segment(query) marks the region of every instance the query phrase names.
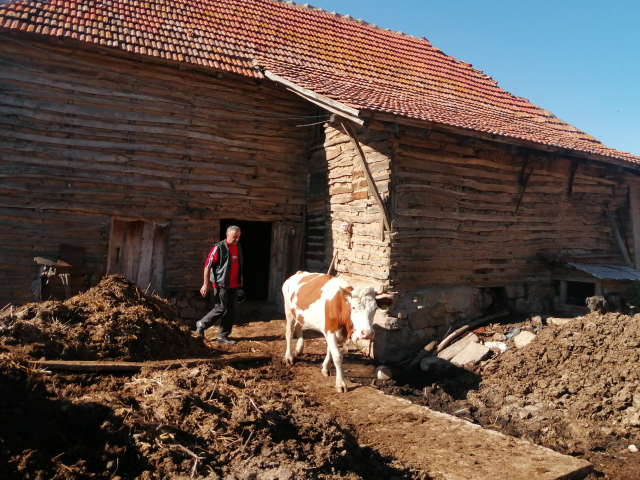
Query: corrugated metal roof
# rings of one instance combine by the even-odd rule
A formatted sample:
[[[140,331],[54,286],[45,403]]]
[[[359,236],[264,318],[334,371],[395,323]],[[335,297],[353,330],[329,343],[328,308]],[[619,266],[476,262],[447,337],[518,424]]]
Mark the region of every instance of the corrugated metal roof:
[[[566,265],[583,271],[597,278],[605,280],[640,280],[640,272],[630,267],[610,264],[591,264],[567,262]]]

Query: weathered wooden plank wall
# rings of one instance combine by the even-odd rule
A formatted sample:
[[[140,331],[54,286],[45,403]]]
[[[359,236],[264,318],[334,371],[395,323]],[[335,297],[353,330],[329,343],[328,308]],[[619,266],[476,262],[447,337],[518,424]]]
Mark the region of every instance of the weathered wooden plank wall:
[[[306,162],[305,153],[311,129],[295,127],[314,119],[284,118],[288,115],[308,116],[312,110],[307,104],[290,93],[267,82],[260,84],[242,77],[201,70],[180,69],[170,63],[147,63],[109,51],[97,53],[57,41],[26,49],[6,40],[0,43],[0,186],[0,303],[28,301],[27,290],[37,273],[33,256],[55,256],[61,243],[86,247],[85,269],[104,272],[111,218],[169,222],[169,249],[165,283],[168,289],[198,289],[201,279],[203,262],[212,243],[218,238],[221,217],[260,221],[281,221],[300,226],[306,198]]]
[[[553,158],[546,154],[530,154],[522,175],[525,156],[521,153],[510,153],[508,147],[456,135],[432,132],[411,128],[401,130],[391,141],[395,148],[394,169],[396,204],[392,229],[391,284],[402,291],[433,285],[499,286],[527,283],[551,283],[551,269],[536,253],[543,250],[560,253],[564,251],[579,255],[617,255],[618,250],[604,210],[609,208],[625,231],[631,232],[628,204],[629,183],[639,183],[636,176],[602,166],[580,164],[577,168],[570,193],[569,186],[573,164],[570,158]],[[525,178],[534,167],[523,195],[521,176]],[[633,237],[629,235],[627,245],[633,246]]]

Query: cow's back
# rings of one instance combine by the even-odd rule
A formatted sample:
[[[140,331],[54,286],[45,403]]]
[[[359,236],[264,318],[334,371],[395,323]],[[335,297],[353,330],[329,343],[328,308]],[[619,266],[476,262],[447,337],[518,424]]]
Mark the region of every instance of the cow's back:
[[[345,280],[321,273],[299,272],[287,279],[283,285],[283,291],[285,306],[298,322],[311,329],[317,330],[324,333],[325,327],[325,303],[336,295],[340,288],[345,288],[349,286]]]

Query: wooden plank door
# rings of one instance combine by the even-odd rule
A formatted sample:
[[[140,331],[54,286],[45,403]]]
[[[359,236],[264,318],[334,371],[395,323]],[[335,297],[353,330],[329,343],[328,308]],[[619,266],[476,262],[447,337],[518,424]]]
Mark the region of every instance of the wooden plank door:
[[[116,219],[112,221],[107,264],[107,274],[114,274],[119,273],[142,288],[158,295],[164,295],[164,275],[167,231],[167,227],[152,223],[138,220],[134,221]]]

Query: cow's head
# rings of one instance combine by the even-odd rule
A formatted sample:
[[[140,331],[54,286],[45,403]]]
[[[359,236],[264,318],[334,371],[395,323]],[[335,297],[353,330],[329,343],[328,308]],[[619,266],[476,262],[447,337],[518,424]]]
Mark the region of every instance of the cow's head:
[[[364,339],[369,340],[374,338],[374,332],[372,326],[375,312],[377,308],[386,305],[390,305],[392,301],[389,297],[378,297],[372,287],[348,287],[340,289],[346,298],[350,308],[350,317],[353,328],[353,332],[351,338],[353,342],[359,339]]]

